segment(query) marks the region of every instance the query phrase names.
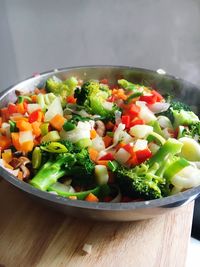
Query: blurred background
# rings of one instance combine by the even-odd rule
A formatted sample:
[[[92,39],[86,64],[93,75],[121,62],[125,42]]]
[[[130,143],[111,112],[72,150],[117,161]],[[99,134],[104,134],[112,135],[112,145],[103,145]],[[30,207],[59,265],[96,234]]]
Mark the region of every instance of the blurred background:
[[[57,68],[80,65],[99,64],[128,65],[152,69],[162,68],[169,73],[190,81],[196,84],[200,84],[200,34],[199,30],[200,20],[200,0],[88,0],[34,0],[0,0],[0,91],[34,73]],[[199,225],[200,217],[200,206],[196,206],[193,234],[200,239],[200,229]]]

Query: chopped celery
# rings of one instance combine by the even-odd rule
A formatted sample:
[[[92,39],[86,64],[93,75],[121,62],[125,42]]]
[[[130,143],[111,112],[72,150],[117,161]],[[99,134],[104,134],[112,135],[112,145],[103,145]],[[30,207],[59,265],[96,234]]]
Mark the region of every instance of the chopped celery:
[[[41,132],[41,135],[44,136],[49,132],[49,123],[47,122],[43,123],[40,125]]]
[[[44,136],[42,137],[41,142],[58,141],[60,140],[60,136],[58,132],[56,131],[51,131],[49,132]]]
[[[45,145],[41,145],[40,148],[45,151],[52,153],[64,153],[68,151],[68,149],[62,144],[58,142],[50,142],[50,143],[44,146]]]
[[[42,155],[41,151],[39,147],[35,147],[35,148],[32,154],[32,166],[34,169],[38,169],[40,167],[42,160]]]

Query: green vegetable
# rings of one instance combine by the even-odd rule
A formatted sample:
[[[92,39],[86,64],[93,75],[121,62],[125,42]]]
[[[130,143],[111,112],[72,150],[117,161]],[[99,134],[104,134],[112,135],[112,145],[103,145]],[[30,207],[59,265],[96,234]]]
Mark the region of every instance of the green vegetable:
[[[18,130],[16,126],[16,123],[14,121],[10,120],[9,119],[10,130],[11,134],[13,132],[17,132]]]
[[[57,77],[54,76],[50,78],[46,81],[46,89],[50,92],[54,93],[57,96],[61,96],[63,106],[64,105],[66,104],[66,97],[69,96],[73,95],[75,89],[78,84],[78,82],[76,78],[75,77],[71,77],[68,79],[64,81],[59,80]]]
[[[41,142],[43,142],[56,141],[60,140],[60,136],[58,132],[56,131],[52,131],[48,132],[45,136],[42,137]]]
[[[47,122],[43,123],[40,125],[41,132],[41,135],[44,136],[49,132],[49,123]]]
[[[56,184],[51,185],[48,189],[48,191],[53,191],[57,193],[59,195],[65,197],[75,196],[80,200],[84,200],[88,195],[88,194],[92,193],[98,197],[100,192],[101,187],[99,186],[92,189],[86,191],[76,192],[70,192],[69,189],[70,189],[69,186],[66,186],[58,182],[54,183]]]
[[[177,158],[177,160],[176,160],[167,168],[166,169],[164,173],[164,176],[169,180],[180,171],[187,166],[191,165],[190,164],[188,161],[183,158]]]
[[[52,153],[64,153],[68,152],[67,148],[62,144],[58,142],[48,142],[50,143],[45,144],[47,143],[41,145],[40,148],[45,151]]]
[[[19,95],[18,98],[18,103],[23,103],[25,99],[26,100],[29,102],[32,102],[31,98],[28,96],[23,95]]]
[[[117,168],[115,172],[117,177],[117,182],[123,194],[133,197],[141,197],[146,199],[150,199],[159,198],[169,195],[170,190],[169,186],[170,182],[164,175],[165,171],[173,164],[175,160],[174,155],[180,153],[182,146],[180,142],[175,139],[170,138],[166,141],[149,161],[131,169],[127,169],[123,167]],[[174,167],[174,172],[170,172],[173,168],[168,169],[168,173],[175,174],[181,168],[176,166],[176,168]],[[182,169],[184,166],[182,163]]]
[[[45,112],[48,108],[52,102],[53,102],[56,97],[56,95],[52,93],[49,93],[45,94],[38,94],[37,97],[37,103],[41,106],[42,110],[43,111]]]
[[[34,151],[33,149],[32,158],[32,165],[34,169],[38,169],[41,165],[42,159],[42,155],[41,151],[39,147],[35,147]]]
[[[159,123],[157,120],[155,120],[150,122],[149,121],[148,125],[153,127],[153,131],[163,137],[163,133]]]
[[[138,90],[141,86],[142,85],[134,84],[124,79],[120,79],[119,81],[118,79],[118,84],[123,88],[129,91],[134,91],[140,93],[142,92],[138,91]]]
[[[196,115],[191,111],[179,110],[181,111],[176,110],[172,110],[172,111],[174,118],[174,126],[175,128],[179,126],[180,125],[192,125],[199,122],[199,119],[197,115]]]
[[[76,145],[80,148],[86,148],[92,145],[92,141],[88,138],[82,138],[84,139],[80,139],[77,143],[76,141]]]
[[[45,191],[60,178],[66,174],[66,169],[71,167],[75,162],[75,158],[72,154],[68,153],[58,155],[55,161],[51,160],[48,160],[41,168],[33,178],[30,182],[30,184],[39,189]]]
[[[115,172],[119,166],[118,162],[116,161],[108,161],[108,166],[109,170],[112,170],[110,171]]]
[[[200,122],[195,123],[194,124],[187,126],[189,127],[184,127],[182,130],[181,135],[178,136],[178,138],[185,136],[188,136],[194,138],[200,142]]]
[[[158,145],[163,145],[166,141],[162,136],[155,132],[153,132],[149,134],[147,138],[148,142],[156,141],[154,142],[158,143]]]
[[[91,113],[92,114],[97,114],[104,117],[107,120],[113,120],[115,111],[119,108],[114,104],[111,110],[106,108],[105,103],[106,105],[106,101],[110,95],[110,91],[106,85],[102,89],[102,85],[99,82],[95,81],[90,81],[85,83],[84,83],[81,89],[77,88],[74,95],[77,100],[77,104],[80,105],[84,106],[87,112]]]
[[[70,122],[71,121],[66,121],[63,126],[63,129],[66,131],[70,131],[76,128],[76,125],[75,124]]]
[[[140,96],[144,94],[143,93],[138,91],[139,92],[136,92],[130,95],[125,101],[126,104],[128,104],[132,101],[131,100]]]

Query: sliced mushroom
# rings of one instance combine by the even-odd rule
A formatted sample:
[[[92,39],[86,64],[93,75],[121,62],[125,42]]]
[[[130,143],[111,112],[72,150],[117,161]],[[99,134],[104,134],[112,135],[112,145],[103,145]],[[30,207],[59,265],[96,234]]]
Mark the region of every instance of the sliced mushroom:
[[[15,169],[19,168],[19,167],[22,163],[20,159],[15,157],[14,156],[9,164]]]
[[[104,137],[105,133],[106,129],[104,124],[101,120],[97,120],[95,124],[96,128],[96,131],[98,135],[102,137],[103,135]]]
[[[21,165],[19,167],[21,170],[23,174],[23,179],[25,179],[29,178],[30,174],[30,172],[26,165],[30,163],[30,160],[26,157],[22,156],[18,159],[21,161]]]

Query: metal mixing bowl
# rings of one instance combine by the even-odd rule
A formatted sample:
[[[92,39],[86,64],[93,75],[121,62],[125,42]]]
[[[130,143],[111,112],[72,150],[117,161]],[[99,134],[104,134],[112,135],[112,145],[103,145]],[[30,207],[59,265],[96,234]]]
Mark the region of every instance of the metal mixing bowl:
[[[27,193],[38,201],[38,205],[43,204],[43,203],[49,206],[68,214],[78,217],[90,218],[98,220],[117,221],[128,221],[146,219],[162,214],[176,207],[184,205],[197,198],[200,193],[200,186],[175,195],[160,199],[139,202],[123,203],[92,203],[78,200],[74,201],[69,199],[41,191],[24,182],[19,180],[0,166],[0,174],[5,180]],[[172,76],[164,74],[160,74],[155,71],[130,67],[118,66],[84,66],[80,67],[68,68],[47,72],[35,77],[29,78],[9,88],[2,93],[0,97],[0,108],[7,105],[10,102],[16,101],[15,90],[19,89],[26,92],[32,91],[36,86],[43,83],[46,79],[54,74],[61,79],[65,79],[71,76],[75,76],[80,79],[86,80],[91,79],[99,79],[108,78],[111,83],[115,84],[120,77],[136,83],[141,83],[145,85],[150,85],[157,89],[162,93],[170,93],[176,98],[196,108],[196,112],[200,115],[200,89],[194,85],[181,79],[176,78]]]

